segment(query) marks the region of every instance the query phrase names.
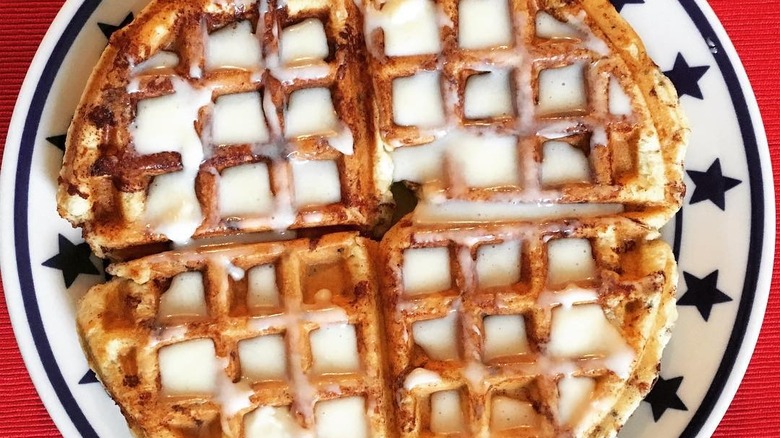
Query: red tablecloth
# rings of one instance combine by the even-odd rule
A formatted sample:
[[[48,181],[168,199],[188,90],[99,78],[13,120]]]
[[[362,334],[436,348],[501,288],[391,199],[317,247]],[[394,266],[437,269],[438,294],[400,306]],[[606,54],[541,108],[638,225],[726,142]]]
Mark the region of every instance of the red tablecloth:
[[[734,43],[744,63],[758,99],[768,135],[776,181],[779,181],[780,156],[780,76],[777,72],[780,56],[776,43],[780,34],[780,3],[775,0],[709,0],[722,21]],[[769,304],[760,338],[747,374],[736,397],[715,436],[720,437],[780,437],[780,353],[780,296],[776,293],[780,285],[780,271],[776,263]],[[64,0],[38,0],[34,1],[0,0],[0,114],[0,153],[2,151],[13,107],[27,68],[43,35],[62,4]],[[60,436],[37,396],[20,356],[10,324],[4,299],[0,299],[0,428],[0,437],[56,437]]]

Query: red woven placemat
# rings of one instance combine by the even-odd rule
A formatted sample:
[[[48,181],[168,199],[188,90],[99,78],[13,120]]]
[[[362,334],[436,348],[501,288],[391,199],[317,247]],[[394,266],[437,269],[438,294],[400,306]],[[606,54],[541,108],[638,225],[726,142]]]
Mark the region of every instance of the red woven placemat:
[[[773,0],[709,0],[725,26],[743,61],[757,96],[768,135],[773,167],[780,170],[780,150],[775,149],[780,143],[780,75],[776,72],[780,61],[780,52],[774,43],[780,34],[780,3]],[[780,274],[776,266],[769,303],[761,335],[747,374],[734,401],[716,433],[715,437],[780,437],[780,353],[780,297],[775,292],[780,285]],[[27,68],[46,30],[62,4],[64,0],[38,0],[34,1],[0,0],[0,123],[0,154],[3,147],[14,104]],[[56,437],[60,435],[38,398],[23,363],[15,341],[3,297],[0,301],[0,411],[0,437]],[[776,169],[775,180],[780,180]]]

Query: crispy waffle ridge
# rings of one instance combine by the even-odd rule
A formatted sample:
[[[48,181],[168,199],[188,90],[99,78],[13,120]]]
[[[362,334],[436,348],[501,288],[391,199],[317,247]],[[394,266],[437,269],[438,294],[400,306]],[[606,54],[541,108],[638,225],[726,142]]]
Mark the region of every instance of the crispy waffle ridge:
[[[352,0],[290,2],[285,8],[272,1],[156,0],[144,9],[132,24],[114,34],[92,75],[71,126],[60,179],[58,202],[60,214],[84,230],[84,236],[98,256],[113,255],[122,249],[179,240],[230,235],[247,232],[341,225],[369,228],[378,222],[386,184],[380,183],[375,164],[381,160],[373,141],[364,86],[362,19]],[[286,54],[281,49],[286,28],[292,36]],[[302,48],[299,36],[319,38]],[[248,187],[255,189],[242,198]]]
[[[92,288],[79,305],[78,326],[90,362],[103,384],[120,406],[133,432],[140,437],[200,437],[307,436],[334,437],[362,427],[378,437],[387,436],[392,425],[391,407],[387,398],[376,280],[371,255],[376,244],[353,233],[336,233],[317,240],[304,239],[156,255],[111,267],[115,280]],[[319,332],[328,340],[338,339],[338,345],[314,344]],[[191,379],[183,394],[176,384],[178,375]],[[350,341],[356,356],[339,355],[340,346],[349,351]],[[172,366],[164,372],[160,364],[166,354]],[[275,435],[276,428],[288,427],[289,435]],[[270,366],[268,360],[282,360],[280,366]],[[261,369],[250,362],[260,360]],[[181,277],[195,274],[195,280]],[[349,327],[352,333],[337,331]]]
[[[668,221],[681,205],[684,192],[682,162],[689,131],[673,86],[647,55],[641,40],[607,0],[468,0],[409,0],[405,2],[366,3],[366,35],[373,81],[377,135],[395,162],[394,180],[411,182],[425,202],[436,205],[444,201],[488,201],[533,204],[589,203],[613,205],[604,211],[622,214],[658,228]],[[579,171],[573,174],[559,171],[561,162],[581,162]],[[444,211],[442,217],[464,220],[463,215]],[[416,21],[407,17],[417,13]]]
[[[628,220],[619,218],[525,222],[477,227],[436,227],[416,225],[407,218],[394,227],[382,242],[383,303],[387,332],[391,385],[401,437],[413,437],[452,433],[458,436],[549,437],[553,436],[614,437],[652,386],[663,349],[677,315],[674,296],[677,282],[677,268],[671,249],[654,234]],[[573,270],[561,269],[561,259]]]

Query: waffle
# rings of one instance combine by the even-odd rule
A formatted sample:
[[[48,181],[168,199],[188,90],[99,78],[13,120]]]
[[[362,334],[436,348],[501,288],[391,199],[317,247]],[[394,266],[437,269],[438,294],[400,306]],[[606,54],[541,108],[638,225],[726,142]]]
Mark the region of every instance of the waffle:
[[[676,314],[674,295],[677,282],[676,264],[668,244],[655,239],[658,234],[623,218],[538,222],[519,222],[479,227],[423,227],[406,218],[390,231],[381,244],[384,312],[387,333],[391,383],[401,437],[426,437],[435,435],[537,437],[558,436],[613,437],[649,390],[657,374],[657,366]]]
[[[58,192],[59,213],[79,227],[96,255],[124,261],[152,251],[159,253],[109,266],[115,279],[91,289],[78,306],[78,329],[91,365],[139,437],[392,436],[614,436],[650,389],[674,320],[677,268],[669,246],[659,240],[659,229],[679,208],[683,198],[682,159],[689,132],[672,85],[647,56],[640,40],[606,0],[391,0],[387,1],[153,0],[127,28],[114,34],[91,78],[70,129]],[[380,235],[387,228],[393,182],[410,186],[420,203],[385,234],[379,244],[357,233]],[[158,252],[171,242],[185,245],[176,252]]]
[[[237,233],[346,225],[367,229],[379,222],[390,182],[383,182],[379,164],[384,156],[375,147],[364,86],[362,23],[358,8],[349,0],[327,2],[295,1],[278,8],[275,2],[205,0],[190,1],[158,0],[149,4],[129,26],[115,33],[93,73],[71,125],[58,189],[59,214],[81,228],[96,255],[122,258],[122,250],[146,245],[157,248],[169,240],[180,243],[195,238],[231,236]]]
[[[372,74],[377,138],[392,156],[395,165],[394,180],[410,182],[424,202],[434,207],[446,201],[527,204],[604,204],[601,215],[619,213],[655,227],[663,225],[680,207],[684,193],[682,160],[689,132],[673,86],[647,55],[638,36],[606,0],[392,0],[365,3],[365,32]],[[439,211],[448,219],[468,219],[462,211],[455,215]]]
[[[78,314],[78,326],[89,360],[103,384],[122,409],[133,432],[140,437],[226,437],[285,436],[355,437],[388,435],[392,417],[387,398],[376,280],[371,256],[376,244],[353,233],[336,233],[317,240],[305,239],[155,255],[110,267],[116,279],[91,289],[81,302]]]

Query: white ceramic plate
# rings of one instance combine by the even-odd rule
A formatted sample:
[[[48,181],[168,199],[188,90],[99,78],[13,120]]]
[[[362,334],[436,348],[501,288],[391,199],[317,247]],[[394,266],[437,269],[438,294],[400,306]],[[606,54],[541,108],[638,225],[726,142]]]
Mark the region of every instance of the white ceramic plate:
[[[774,196],[768,149],[757,105],[738,57],[711,9],[703,0],[612,0],[643,38],[653,59],[675,82],[694,131],[686,161],[688,192],[683,210],[664,232],[678,255],[680,267],[679,304],[680,318],[662,364],[661,379],[621,433],[621,437],[710,436],[727,409],[749,362],[764,314],[770,282],[774,243]],[[7,140],[0,184],[0,239],[4,286],[16,336],[32,379],[54,421],[65,437],[129,437],[129,432],[118,410],[89,371],[77,339],[74,321],[74,302],[92,285],[103,280],[100,261],[91,256],[77,231],[57,215],[55,202],[56,180],[62,157],[63,137],[90,72],[107,42],[106,34],[129,20],[129,14],[140,10],[147,0],[68,0],[47,34],[33,62],[19,98]]]

